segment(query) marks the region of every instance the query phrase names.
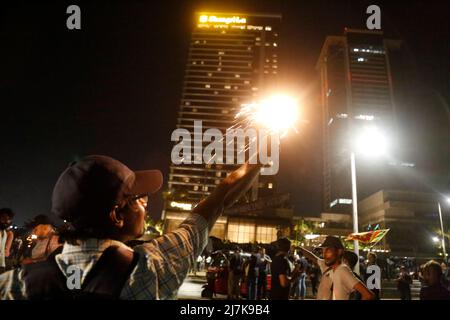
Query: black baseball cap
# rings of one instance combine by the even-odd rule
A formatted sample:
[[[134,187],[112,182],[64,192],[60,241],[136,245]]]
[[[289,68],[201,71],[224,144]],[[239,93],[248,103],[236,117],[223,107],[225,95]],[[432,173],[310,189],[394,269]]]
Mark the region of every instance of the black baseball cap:
[[[332,236],[327,236],[325,240],[319,247],[323,248],[332,247],[338,249],[344,249],[344,247],[341,241],[338,237]]]
[[[158,170],[133,171],[119,161],[107,156],[99,155],[90,155],[77,162],[72,163],[60,176],[54,188],[52,198],[52,212],[60,218],[76,224],[82,221],[90,220],[94,220],[101,215],[108,214],[114,207],[117,203],[129,195],[141,195],[155,193],[161,188],[163,180],[162,173]]]

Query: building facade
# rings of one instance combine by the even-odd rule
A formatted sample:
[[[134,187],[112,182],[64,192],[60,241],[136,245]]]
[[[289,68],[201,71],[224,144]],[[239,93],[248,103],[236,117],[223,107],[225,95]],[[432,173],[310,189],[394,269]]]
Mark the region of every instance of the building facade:
[[[400,49],[400,42],[384,39],[382,31],[373,31],[346,29],[343,36],[327,36],[317,63],[317,69],[320,75],[323,136],[323,206],[325,212],[338,212],[347,213],[351,211],[352,202],[351,197],[350,162],[351,140],[366,126],[375,126],[381,129],[393,142],[395,138],[395,110],[394,95],[390,63],[390,53]],[[366,163],[362,161],[357,163],[358,181],[358,192],[362,198],[384,187],[387,182],[389,175],[386,165],[387,161]]]
[[[415,192],[403,190],[381,190],[359,202],[359,220],[361,228],[360,231],[372,230],[376,228],[383,229],[391,229],[376,247],[381,250],[390,251],[390,255],[402,257],[414,257],[426,259],[433,259],[442,257],[442,249],[440,246],[441,241],[436,241],[439,237],[440,223],[438,209],[438,199],[436,194],[420,192]],[[444,225],[447,226],[450,221],[448,212],[448,208],[444,207],[443,212]]]

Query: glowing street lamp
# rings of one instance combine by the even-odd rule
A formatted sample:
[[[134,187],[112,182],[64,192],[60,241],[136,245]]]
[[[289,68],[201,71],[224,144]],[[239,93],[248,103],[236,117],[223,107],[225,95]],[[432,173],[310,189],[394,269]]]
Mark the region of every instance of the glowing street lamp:
[[[352,146],[350,154],[351,166],[352,199],[353,229],[353,233],[358,233],[358,211],[357,192],[356,169],[356,152],[360,155],[371,157],[378,157],[386,154],[388,147],[387,139],[383,133],[375,126],[366,126],[357,134],[352,142]],[[354,252],[359,258],[359,242],[354,239]],[[355,267],[355,271],[359,274],[359,262]]]
[[[442,214],[441,205],[440,201],[437,202],[438,206],[439,215],[440,221],[441,233],[441,241],[443,253],[443,258],[445,263],[446,261],[446,264],[448,260],[447,258],[445,242],[445,238],[443,222]],[[450,198],[446,197],[445,200],[449,205],[450,203]]]

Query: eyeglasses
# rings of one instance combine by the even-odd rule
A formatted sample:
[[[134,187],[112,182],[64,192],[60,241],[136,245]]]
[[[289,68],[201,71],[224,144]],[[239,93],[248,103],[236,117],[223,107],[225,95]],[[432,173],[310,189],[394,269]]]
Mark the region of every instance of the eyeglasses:
[[[124,201],[119,204],[116,205],[116,209],[121,210],[123,210],[127,205],[133,208],[137,205],[141,205],[146,209],[147,209],[148,203],[148,195],[144,194],[145,195],[135,195],[127,196]]]

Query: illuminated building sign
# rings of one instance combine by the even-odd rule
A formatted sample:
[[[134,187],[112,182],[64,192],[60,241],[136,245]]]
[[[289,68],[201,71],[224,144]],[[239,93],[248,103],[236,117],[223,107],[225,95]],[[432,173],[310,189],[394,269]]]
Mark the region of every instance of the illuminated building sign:
[[[244,24],[247,22],[246,19],[238,16],[226,17],[220,17],[212,15],[200,15],[199,20],[200,23],[212,23],[233,24]]]
[[[183,210],[190,211],[192,208],[192,204],[186,203],[182,203],[173,201],[169,204],[174,208],[178,208]]]

